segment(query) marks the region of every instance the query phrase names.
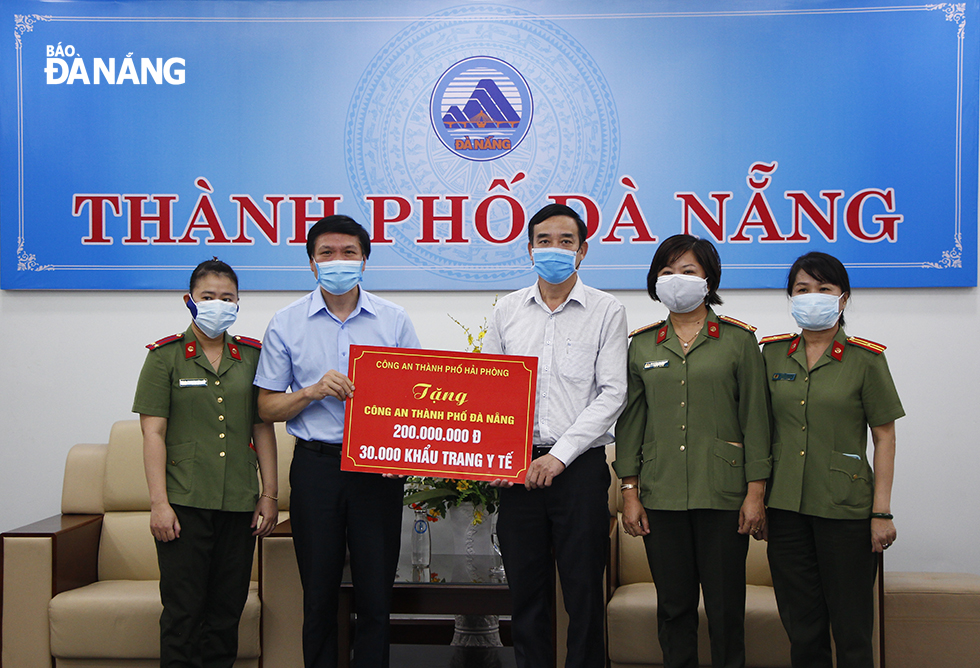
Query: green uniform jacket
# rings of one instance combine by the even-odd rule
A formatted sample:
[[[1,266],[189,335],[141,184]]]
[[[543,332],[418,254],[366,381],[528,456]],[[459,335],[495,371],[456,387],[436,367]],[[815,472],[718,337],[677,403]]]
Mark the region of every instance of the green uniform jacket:
[[[645,508],[664,510],[710,509],[739,510],[745,496],[748,482],[768,478],[771,468],[768,413],[763,362],[755,335],[747,325],[727,321],[709,310],[705,326],[691,345],[686,358],[669,320],[634,333],[628,352],[627,406],[616,424],[617,458],[613,466],[620,478],[638,475],[641,501]]]
[[[257,389],[252,385],[258,361],[260,344],[256,341],[226,334],[222,360],[216,373],[199,347],[193,329],[189,328],[183,335],[168,338],[151,345],[140,375],[132,410],[137,413],[167,418],[166,442],[167,452],[166,478],[169,503],[204,509],[242,512],[253,511],[258,498],[257,457],[251,443],[253,423],[259,422],[257,407]]]
[[[768,489],[768,506],[830,519],[868,519],[873,501],[874,477],[867,455],[867,427],[881,426],[905,415],[880,345],[847,336],[841,328],[824,354],[808,372],[804,338],[798,335],[764,338],[763,356],[765,360],[773,414],[773,470]]]

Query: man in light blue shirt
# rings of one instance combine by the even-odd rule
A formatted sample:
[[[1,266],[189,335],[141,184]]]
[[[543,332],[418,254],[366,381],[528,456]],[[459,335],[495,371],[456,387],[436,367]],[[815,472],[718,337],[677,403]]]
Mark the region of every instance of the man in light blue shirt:
[[[347,216],[333,215],[318,221],[308,232],[307,251],[318,288],[276,313],[268,326],[254,382],[259,388],[259,412],[264,421],[286,421],[288,432],[297,438],[290,473],[290,513],[298,565],[304,592],[303,650],[306,668],[335,667],[338,661],[338,607],[340,586],[346,551],[350,550],[357,622],[353,650],[353,665],[358,668],[386,668],[388,664],[388,623],[392,587],[400,546],[402,481],[373,474],[340,471],[340,456],[346,399],[354,394],[354,386],[348,374],[350,344],[413,348],[421,346],[405,309],[365,291],[358,285],[370,250],[370,240],[364,228]]]

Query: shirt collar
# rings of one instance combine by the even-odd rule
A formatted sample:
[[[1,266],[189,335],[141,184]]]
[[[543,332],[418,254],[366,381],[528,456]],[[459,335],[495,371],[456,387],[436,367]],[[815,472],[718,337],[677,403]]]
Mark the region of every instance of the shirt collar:
[[[587,307],[587,292],[580,276],[576,274],[577,278],[575,283],[567,298],[553,313],[557,313],[564,309],[565,305],[571,301],[575,301],[583,307]],[[543,308],[550,311],[541,295],[539,281],[535,282],[525,299],[525,305],[532,300],[536,302]]]
[[[359,293],[358,302],[348,318],[348,320],[356,316],[362,311],[373,315],[377,315],[377,307],[371,295],[359,285]],[[307,316],[312,317],[321,310],[333,317],[326,305],[321,289],[318,286],[311,294],[311,298]]]
[[[205,369],[213,372],[213,368],[201,350],[200,343],[192,326],[190,324],[184,334],[182,341],[184,348],[185,359],[195,359],[196,362]],[[234,344],[230,334],[227,331],[222,334],[222,361],[226,358],[233,361],[240,361],[240,355],[237,357],[230,352],[229,346]],[[219,364],[221,374],[228,369],[227,365]]]

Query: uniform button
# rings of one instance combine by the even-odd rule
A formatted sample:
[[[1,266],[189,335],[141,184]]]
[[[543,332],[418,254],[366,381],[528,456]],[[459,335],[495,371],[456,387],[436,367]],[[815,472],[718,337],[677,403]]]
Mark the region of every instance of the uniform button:
[[[800,451],[800,456],[805,456],[805,451]]]
[[[224,453],[223,451],[219,453],[220,458],[221,457],[225,457],[225,451]]]
[[[220,380],[216,380],[215,383],[216,386],[220,386],[221,383]]]
[[[216,402],[220,404],[223,403],[223,399],[222,397],[218,397]]]
[[[169,462],[173,465],[176,465],[176,461],[175,460],[171,460],[171,462]]]
[[[681,400],[680,405],[681,407],[685,407],[686,406],[686,402],[682,401]]]
[[[218,418],[219,421],[224,421],[225,418],[224,415],[219,415]]]
[[[736,464],[736,460],[731,460],[731,463],[734,467]]]
[[[686,365],[686,359],[684,360],[682,360],[682,365]]]
[[[805,405],[805,400],[801,400],[800,403],[801,405]]]
[[[220,433],[219,436],[220,439],[224,439],[225,438],[225,434],[224,433]]]
[[[683,445],[679,447],[680,451],[684,451],[686,450],[686,446]]]
[[[685,385],[686,383],[686,381],[685,380],[681,380],[680,383],[681,385]]]
[[[805,431],[806,429],[806,425],[803,425],[801,429],[803,430],[801,431]]]
[[[681,429],[682,431],[686,430],[686,425],[681,425]]]
[[[856,474],[852,476],[852,479],[856,480],[857,478],[858,480],[858,476]]]
[[[804,382],[808,382],[808,377],[807,375],[804,379]]]

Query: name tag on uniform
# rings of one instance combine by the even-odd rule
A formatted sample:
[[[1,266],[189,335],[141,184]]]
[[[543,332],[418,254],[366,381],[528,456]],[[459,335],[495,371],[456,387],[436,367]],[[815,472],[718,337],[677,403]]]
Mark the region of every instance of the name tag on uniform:
[[[644,369],[665,368],[669,366],[669,360],[657,360],[655,361],[649,361],[644,364]]]
[[[772,379],[776,381],[783,380],[791,381],[795,380],[797,373],[773,373]]]
[[[188,387],[206,387],[208,383],[207,378],[193,379],[185,379],[181,378],[183,379],[179,379],[179,385],[181,388]]]

